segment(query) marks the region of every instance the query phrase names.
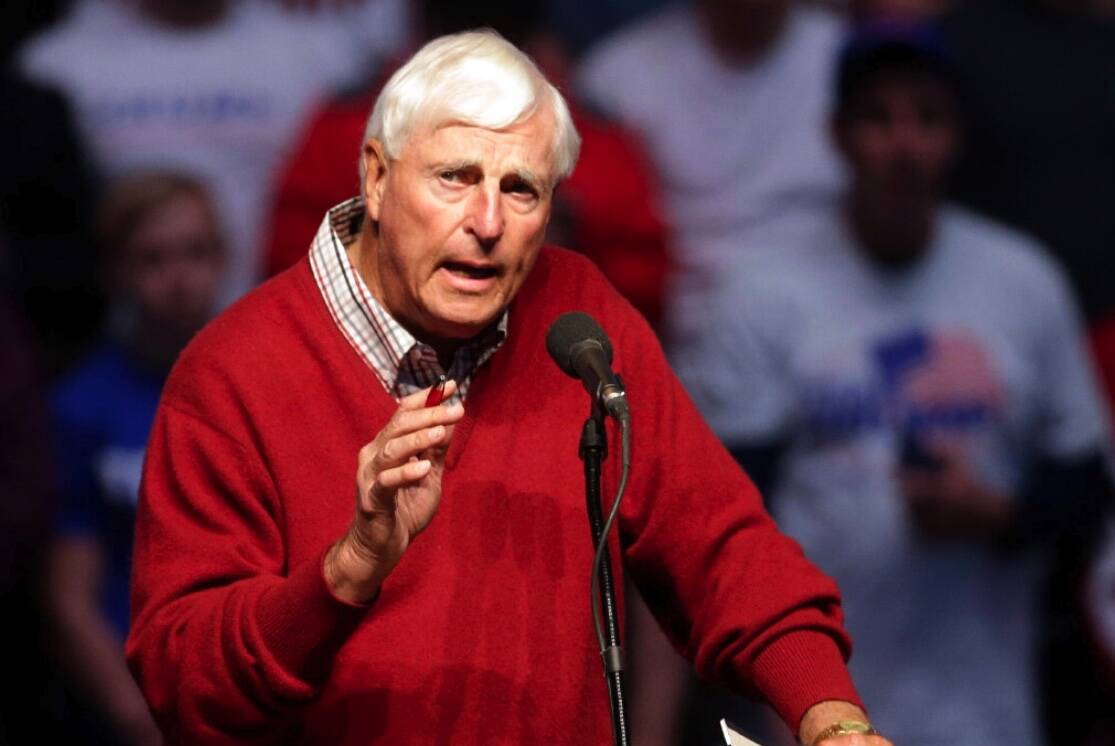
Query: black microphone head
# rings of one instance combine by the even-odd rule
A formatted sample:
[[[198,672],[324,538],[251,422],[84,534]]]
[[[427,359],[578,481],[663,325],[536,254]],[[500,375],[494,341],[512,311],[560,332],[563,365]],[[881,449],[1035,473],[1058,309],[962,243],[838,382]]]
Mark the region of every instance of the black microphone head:
[[[606,333],[592,317],[582,312],[574,311],[563,314],[554,321],[547,333],[546,344],[548,352],[558,366],[568,375],[575,378],[579,377],[572,363],[575,347],[584,342],[595,341],[600,345],[609,364],[613,357],[613,351]]]

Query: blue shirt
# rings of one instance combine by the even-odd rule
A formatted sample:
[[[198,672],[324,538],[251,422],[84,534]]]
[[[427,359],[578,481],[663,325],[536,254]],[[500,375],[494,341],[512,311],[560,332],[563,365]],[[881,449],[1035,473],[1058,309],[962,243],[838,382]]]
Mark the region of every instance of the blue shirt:
[[[54,387],[50,402],[58,457],[60,497],[56,533],[65,536],[84,536],[97,538],[106,556],[101,603],[102,609],[123,640],[129,625],[129,587],[132,543],[143,457],[165,376],[143,369],[119,342],[107,341]]]

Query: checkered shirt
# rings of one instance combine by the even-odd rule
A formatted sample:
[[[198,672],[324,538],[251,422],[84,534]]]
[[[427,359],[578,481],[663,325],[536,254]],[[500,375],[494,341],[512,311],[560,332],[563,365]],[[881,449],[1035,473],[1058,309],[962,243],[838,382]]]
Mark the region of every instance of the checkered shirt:
[[[374,297],[350,261],[345,249],[358,238],[365,214],[363,200],[358,197],[343,202],[329,211],[318,230],[309,253],[310,265],[318,287],[336,324],[353,348],[375,373],[387,392],[397,400],[434,384],[442,374],[458,383],[458,396],[465,399],[473,373],[494,354],[506,337],[508,315],[505,310],[497,324],[467,342],[458,349],[448,371],[443,370],[432,347],[418,340],[392,317]]]

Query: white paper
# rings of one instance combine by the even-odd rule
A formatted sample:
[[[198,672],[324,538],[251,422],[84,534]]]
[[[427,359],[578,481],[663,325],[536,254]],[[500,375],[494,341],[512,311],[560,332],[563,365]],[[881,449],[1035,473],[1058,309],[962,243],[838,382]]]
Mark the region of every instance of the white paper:
[[[761,745],[749,739],[740,733],[724,718],[720,722],[727,746],[761,746]]]

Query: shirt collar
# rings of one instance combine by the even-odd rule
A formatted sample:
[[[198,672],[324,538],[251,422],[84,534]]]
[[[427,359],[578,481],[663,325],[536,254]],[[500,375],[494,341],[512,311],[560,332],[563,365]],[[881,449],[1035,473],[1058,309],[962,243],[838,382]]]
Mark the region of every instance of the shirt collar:
[[[309,260],[315,280],[332,318],[355,351],[372,369],[388,393],[398,399],[434,384],[442,374],[457,381],[460,398],[465,398],[474,372],[490,359],[506,338],[509,313],[505,310],[496,323],[460,347],[447,371],[442,368],[432,347],[414,338],[373,296],[349,259],[346,250],[359,236],[365,212],[363,198],[357,197],[346,201],[329,210],[317,232],[309,252]]]

